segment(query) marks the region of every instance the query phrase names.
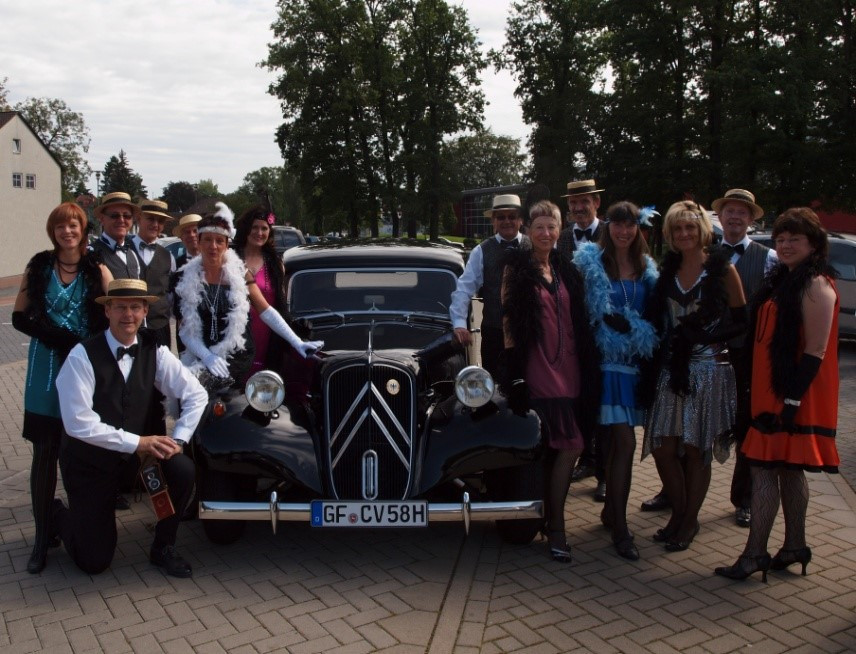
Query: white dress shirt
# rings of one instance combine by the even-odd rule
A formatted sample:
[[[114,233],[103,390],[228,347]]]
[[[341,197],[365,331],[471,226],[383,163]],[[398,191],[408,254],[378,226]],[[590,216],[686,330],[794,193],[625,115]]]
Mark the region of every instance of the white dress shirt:
[[[594,234],[598,227],[599,223],[599,219],[595,217],[590,225],[584,229],[589,231],[590,234]],[[582,244],[589,242],[596,242],[585,239],[578,240],[575,231],[573,234],[575,245],[578,247]],[[571,226],[575,229],[583,229],[575,223]]]
[[[470,253],[464,272],[458,279],[456,285],[456,290],[451,293],[450,316],[454,328],[467,328],[467,320],[470,302],[475,293],[482,287],[484,278],[483,251],[480,243]],[[518,232],[514,239],[520,243],[522,235]],[[499,242],[504,241],[498,233],[493,236]]]
[[[131,245],[132,247],[128,252],[121,250],[117,251],[116,249],[117,241],[105,233],[102,233],[100,237],[127,266],[127,256],[135,256],[138,260],[138,266],[141,270],[143,268],[139,264],[139,258],[134,250],[135,245],[130,234],[124,241],[124,245]]]
[[[134,234],[131,238],[133,241],[139,255],[142,259],[146,266],[150,265],[156,251],[138,235],[140,234]],[[176,262],[174,256],[168,252],[171,260],[171,266],[170,271],[174,273],[176,270]],[[142,247],[144,243],[147,247]]]
[[[71,436],[96,446],[125,453],[136,452],[140,435],[105,424],[93,409],[93,398],[95,379],[93,368],[85,349],[81,343],[71,350],[56,379],[61,414],[65,431]],[[208,403],[208,394],[198,381],[165,346],[158,346],[156,353],[156,369],[154,385],[164,396],[181,399],[181,415],[175,423],[172,438],[183,443],[189,442]],[[126,381],[133,365],[133,357],[123,356],[117,363]],[[121,345],[108,329],[105,333],[109,349],[114,355]]]
[[[764,274],[768,273],[772,268],[778,264],[778,258],[775,250],[769,247],[765,264]],[[726,241],[723,236],[722,243],[725,245],[735,247],[742,244],[744,247],[744,252],[748,248],[752,241],[747,234],[742,240],[737,243],[731,244]],[[742,255],[735,251],[733,251],[730,263],[734,266]]]

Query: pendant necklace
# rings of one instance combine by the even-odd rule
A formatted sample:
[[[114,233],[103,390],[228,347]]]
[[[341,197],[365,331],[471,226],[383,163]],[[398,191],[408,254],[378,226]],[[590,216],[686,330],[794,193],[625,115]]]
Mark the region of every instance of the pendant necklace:
[[[635,301],[637,289],[635,280],[630,280],[630,282],[633,286],[633,290],[632,297],[628,300],[628,294],[623,280],[620,279],[619,282],[621,286],[623,293],[625,302],[624,305],[631,308]]]
[[[218,338],[219,334],[217,322],[218,317],[217,313],[220,302],[221,291],[223,278],[223,271],[222,267],[213,302],[210,297],[210,285],[205,281],[206,292],[203,296],[210,313],[210,326],[209,335],[210,343],[214,344],[218,342]]]

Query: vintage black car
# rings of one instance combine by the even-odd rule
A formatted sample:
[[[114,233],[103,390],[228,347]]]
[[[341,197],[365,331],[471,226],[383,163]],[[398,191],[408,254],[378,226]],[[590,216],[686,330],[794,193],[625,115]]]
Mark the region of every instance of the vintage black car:
[[[279,521],[303,521],[319,527],[421,527],[436,521],[461,521],[468,530],[470,520],[495,520],[503,537],[514,542],[530,542],[542,524],[542,478],[540,422],[534,412],[522,418],[510,412],[487,371],[468,364],[466,351],[455,343],[447,303],[464,266],[461,251],[440,244],[392,241],[314,245],[290,249],[285,256],[288,309],[296,329],[306,337],[325,342],[324,350],[307,362],[287,353],[281,369],[260,371],[247,382],[245,389],[227,392],[211,404],[210,415],[194,440],[198,470],[199,516],[210,540],[228,544],[241,536],[247,520],[270,520],[275,531]]]

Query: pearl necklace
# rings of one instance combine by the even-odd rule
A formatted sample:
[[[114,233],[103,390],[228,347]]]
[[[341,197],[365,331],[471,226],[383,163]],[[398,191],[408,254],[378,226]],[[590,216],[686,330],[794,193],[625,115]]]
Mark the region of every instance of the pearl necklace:
[[[219,331],[217,327],[217,313],[220,301],[223,278],[223,272],[222,267],[213,302],[210,298],[209,293],[210,285],[206,282],[204,282],[207,291],[203,294],[203,299],[211,314],[209,336],[211,343],[218,343]]]
[[[631,308],[635,302],[637,290],[636,280],[630,280],[633,289],[632,298],[628,300],[628,296],[624,282],[624,280],[619,279],[620,284],[623,292],[624,298],[624,306]]]

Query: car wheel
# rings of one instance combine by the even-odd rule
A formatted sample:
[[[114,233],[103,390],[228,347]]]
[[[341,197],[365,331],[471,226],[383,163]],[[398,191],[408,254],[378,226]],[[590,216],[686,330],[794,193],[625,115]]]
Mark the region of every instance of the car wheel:
[[[538,499],[543,498],[543,462],[537,461],[525,465],[499,470],[491,471],[487,479],[489,496],[494,501],[510,501]],[[500,520],[496,521],[497,530],[501,538],[508,543],[517,544],[529,544],[539,532],[543,524],[543,518],[513,520]]]
[[[207,470],[202,474],[200,499],[215,501],[236,501],[239,497],[239,481],[237,477],[223,472]],[[242,535],[246,526],[246,520],[201,520],[204,532],[209,540],[216,544],[224,545],[236,542]]]

